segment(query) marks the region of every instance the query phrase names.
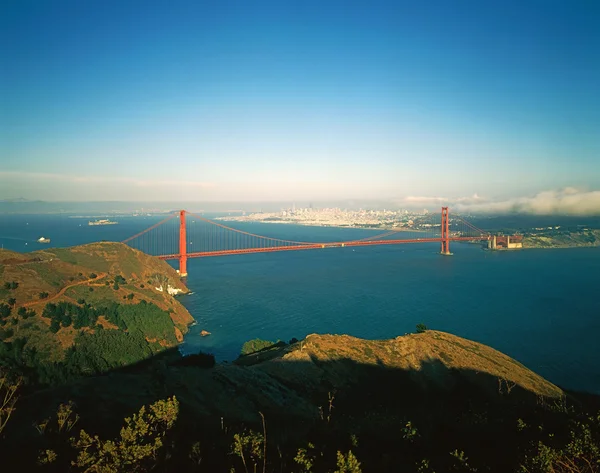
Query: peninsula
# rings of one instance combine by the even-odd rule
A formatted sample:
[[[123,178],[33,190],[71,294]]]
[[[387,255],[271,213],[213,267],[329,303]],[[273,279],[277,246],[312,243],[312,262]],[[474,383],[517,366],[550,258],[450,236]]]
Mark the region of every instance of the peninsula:
[[[28,362],[32,376],[44,378],[44,382],[51,384],[60,371],[67,369],[72,372],[102,372],[115,367],[138,361],[175,346],[180,342],[193,318],[174,295],[187,292],[176,271],[166,263],[120,243],[94,243],[68,248],[54,248],[26,254],[0,249],[0,341],[5,343],[24,342],[20,349],[36,353]]]

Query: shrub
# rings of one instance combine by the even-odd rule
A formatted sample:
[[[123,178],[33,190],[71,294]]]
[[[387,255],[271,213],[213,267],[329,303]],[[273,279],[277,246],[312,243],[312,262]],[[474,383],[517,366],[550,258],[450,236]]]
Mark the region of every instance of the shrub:
[[[84,300],[86,299],[81,298],[77,300],[77,303],[81,305],[84,305],[86,301]]]
[[[9,297],[8,302],[9,305],[14,307],[16,303],[16,299],[14,298],[10,298]]]
[[[89,279],[93,279],[97,278],[97,274],[95,273],[91,273],[89,277],[91,278]]]
[[[247,355],[273,347],[277,343],[275,342],[259,339],[254,339],[244,343],[241,350],[241,355]]]
[[[59,331],[60,327],[60,323],[57,319],[53,319],[51,323],[49,328],[50,332],[55,333],[56,333]]]
[[[2,339],[6,339],[12,337],[14,334],[14,330],[10,328],[8,328],[6,329],[0,330],[0,340]]]
[[[9,305],[2,303],[0,303],[0,319],[10,316],[11,312],[11,308]]]
[[[423,333],[428,330],[427,326],[425,324],[421,323],[420,323],[416,325],[416,332],[419,333]]]
[[[194,354],[185,356],[175,364],[181,366],[194,366],[202,368],[211,368],[215,366],[215,358],[213,354],[200,352],[198,354]]]
[[[48,298],[49,294],[48,292],[40,292],[39,294],[39,298],[42,299]]]

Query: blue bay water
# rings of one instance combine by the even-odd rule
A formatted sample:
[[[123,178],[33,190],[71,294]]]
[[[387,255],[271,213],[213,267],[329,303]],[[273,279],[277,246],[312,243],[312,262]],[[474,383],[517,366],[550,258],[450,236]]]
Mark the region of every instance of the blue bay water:
[[[419,323],[487,344],[513,357],[553,382],[567,388],[600,393],[600,304],[597,294],[600,281],[600,248],[590,248],[488,252],[473,244],[452,244],[452,257],[440,257],[438,244],[413,244],[407,245],[324,249],[320,250],[242,255],[189,260],[187,285],[194,293],[180,299],[197,321],[185,338],[182,349],[186,353],[209,350],[221,360],[234,360],[244,341],[254,338],[290,340],[312,333],[345,333],[365,338],[389,338],[409,332]],[[116,226],[89,227],[86,220],[61,216],[0,216],[0,242],[6,248],[24,252],[46,247],[34,241],[42,235],[53,239],[51,246],[67,246],[102,240],[119,241],[159,221],[162,217],[120,217]],[[291,225],[245,223],[234,226],[258,234],[295,240],[328,241],[361,238],[373,233],[367,230],[304,227]],[[203,338],[198,333],[204,329],[212,333]]]

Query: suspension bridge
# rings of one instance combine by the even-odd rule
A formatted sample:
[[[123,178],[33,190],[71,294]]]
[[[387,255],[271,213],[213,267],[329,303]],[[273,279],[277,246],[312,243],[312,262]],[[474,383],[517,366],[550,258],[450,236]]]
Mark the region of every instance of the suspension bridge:
[[[182,277],[187,276],[187,258],[233,255],[255,253],[347,247],[420,243],[441,243],[441,255],[450,255],[450,241],[477,241],[490,240],[491,235],[471,224],[459,216],[454,214],[451,221],[448,207],[442,207],[441,214],[429,214],[421,219],[414,228],[402,227],[364,238],[345,241],[327,241],[323,242],[297,241],[259,235],[225,225],[221,223],[184,210],[171,213],[161,221],[123,241],[132,247],[164,260],[179,259],[179,273]]]

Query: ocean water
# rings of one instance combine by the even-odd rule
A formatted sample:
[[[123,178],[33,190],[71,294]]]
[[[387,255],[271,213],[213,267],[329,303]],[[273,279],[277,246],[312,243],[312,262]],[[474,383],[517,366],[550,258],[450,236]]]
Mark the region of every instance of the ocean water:
[[[347,248],[189,259],[187,285],[194,292],[180,299],[197,321],[186,336],[181,348],[184,353],[213,352],[219,360],[234,360],[245,341],[255,338],[288,340],[312,333],[343,333],[365,338],[386,339],[413,331],[418,323],[487,344],[511,356],[556,384],[571,389],[600,393],[600,300],[597,295],[600,287],[600,248],[583,248],[489,252],[476,244],[452,244],[453,257],[440,256],[438,244],[420,244]],[[52,239],[51,246],[67,246],[101,240],[119,241],[157,222],[163,217],[118,217],[119,225],[89,228],[86,219],[76,219],[65,216],[0,216],[0,243],[6,248],[25,252],[46,247],[34,241],[42,235]],[[245,230],[268,236],[298,240],[328,241],[360,238],[369,234],[368,230],[304,227],[292,225],[247,223],[235,225]],[[210,330],[211,336],[200,337],[200,330]]]

